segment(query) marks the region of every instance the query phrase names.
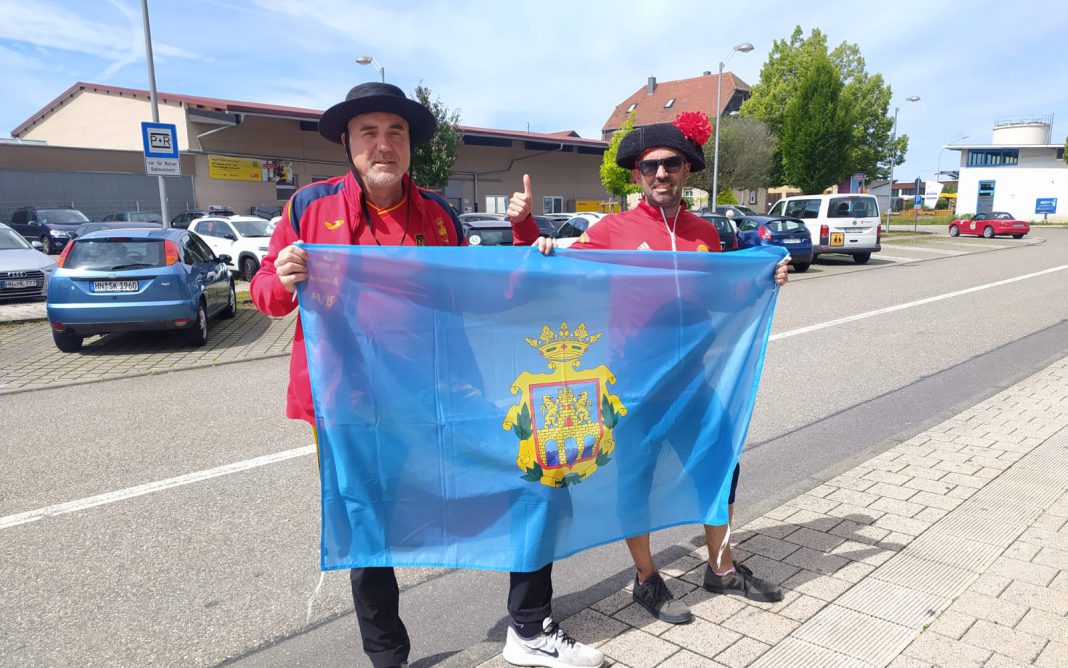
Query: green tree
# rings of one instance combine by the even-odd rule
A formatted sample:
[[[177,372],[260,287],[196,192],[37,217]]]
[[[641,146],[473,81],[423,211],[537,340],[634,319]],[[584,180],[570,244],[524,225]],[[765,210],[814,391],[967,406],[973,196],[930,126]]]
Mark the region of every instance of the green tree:
[[[805,74],[823,57],[829,57],[836,68],[843,87],[840,97],[850,120],[847,149],[846,173],[864,172],[871,180],[887,177],[891,156],[896,155],[898,164],[902,161],[908,145],[908,136],[900,135],[892,148],[890,139],[893,127],[893,116],[889,113],[892,91],[879,74],[869,75],[865,68],[865,62],[857,45],[844,42],[829,52],[826,36],[815,28],[806,39],[798,25],[788,40],[776,40],[761,71],[759,82],[753,87],[751,96],[741,109],[742,115],[758,118],[766,122],[773,133],[781,138],[787,106],[797,93]],[[782,181],[784,175],[779,172],[775,181]]]
[[[770,184],[776,157],[777,140],[765,123],[755,118],[726,117],[721,119],[719,155],[718,184],[721,190],[755,190]],[[710,139],[703,148],[707,169],[690,175],[687,185],[707,191],[711,190],[712,172],[715,161],[714,139]],[[723,204],[722,196],[717,200]]]
[[[437,129],[431,140],[414,150],[411,165],[413,178],[419,186],[442,191],[450,178],[458,153],[462,138],[459,127],[460,115],[459,110],[451,111],[437,98],[431,100],[431,91],[420,83],[415,90],[415,98],[431,111],[437,121]]]
[[[616,163],[619,145],[622,140],[634,127],[634,115],[632,111],[618,130],[611,136],[608,148],[603,155],[600,171],[601,181],[606,191],[619,197],[625,205],[628,194],[641,192],[641,187],[637,184],[633,183],[631,171],[620,167]]]
[[[1066,163],[1068,163],[1068,136],[1066,136],[1065,143],[1064,151],[1063,152],[1063,156]]]
[[[802,76],[801,82],[786,108],[782,123],[782,168],[785,181],[798,187],[805,193],[819,193],[850,173],[851,105],[843,99],[843,85],[838,70],[827,56],[817,55]]]

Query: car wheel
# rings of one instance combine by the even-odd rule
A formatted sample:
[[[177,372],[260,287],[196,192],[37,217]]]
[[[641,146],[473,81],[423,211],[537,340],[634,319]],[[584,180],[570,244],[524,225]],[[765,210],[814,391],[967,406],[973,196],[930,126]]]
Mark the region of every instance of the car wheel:
[[[1014,239],[1020,239],[1024,237],[1026,235],[1022,234],[1014,234],[1012,235]]]
[[[253,277],[259,269],[259,263],[253,257],[247,257],[242,260],[240,265],[242,278],[246,281],[251,281]]]
[[[69,331],[59,332],[52,330],[52,336],[55,344],[58,349],[63,352],[68,353],[78,352],[82,348],[83,342],[83,337]]]
[[[993,226],[986,226],[983,230],[983,237],[989,239],[994,238],[995,235]]]
[[[54,249],[49,235],[42,235],[40,238],[40,242],[42,246],[41,252],[47,255],[51,254]]]
[[[958,237],[960,233],[959,227],[956,225],[951,225],[948,230],[949,236],[954,237]]]
[[[872,253],[863,253],[855,254],[852,256],[855,264],[862,265],[867,263],[870,259]]]
[[[233,281],[231,280],[229,288],[228,298],[228,302],[222,313],[222,318],[234,318],[237,314],[238,308],[236,298],[236,290]]]
[[[796,263],[792,265],[795,271],[799,273],[805,272],[810,268],[811,264],[810,262],[805,262],[803,263]]]
[[[207,343],[208,333],[207,311],[203,302],[201,302],[198,307],[196,319],[194,323],[187,334],[187,339],[190,346],[197,347],[201,347]]]

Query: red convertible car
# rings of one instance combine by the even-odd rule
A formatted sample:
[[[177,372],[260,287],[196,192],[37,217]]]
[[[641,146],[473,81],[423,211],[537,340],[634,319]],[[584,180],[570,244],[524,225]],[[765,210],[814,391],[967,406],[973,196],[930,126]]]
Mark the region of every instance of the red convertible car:
[[[978,213],[967,219],[954,220],[949,224],[948,231],[950,236],[955,237],[961,235],[980,235],[988,239],[1000,235],[1012,235],[1013,238],[1020,239],[1030,231],[1030,223],[1017,219],[1009,213],[996,211],[988,213]]]

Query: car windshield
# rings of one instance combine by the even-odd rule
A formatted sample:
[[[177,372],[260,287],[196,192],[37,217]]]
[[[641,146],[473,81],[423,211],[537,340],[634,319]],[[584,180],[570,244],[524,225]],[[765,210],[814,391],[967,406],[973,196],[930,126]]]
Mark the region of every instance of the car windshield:
[[[557,238],[569,238],[578,237],[587,230],[590,224],[590,220],[585,217],[573,217],[561,226],[557,232]]]
[[[113,239],[80,239],[75,241],[72,249],[63,263],[63,269],[77,269],[107,271],[148,268],[165,266],[166,260],[163,241],[155,239],[134,239],[117,238]]]
[[[803,223],[792,220],[773,220],[768,222],[765,226],[770,232],[799,232],[803,230],[807,230]]]
[[[994,212],[993,218],[999,220],[1013,220],[1014,218],[1012,215],[1006,212]]]
[[[832,218],[845,217],[851,217],[855,218],[864,217],[878,217],[878,212],[875,199],[870,197],[845,197],[831,198],[829,204],[828,217]]]
[[[271,226],[268,220],[245,221],[231,220],[230,223],[236,230],[239,235],[243,237],[270,237],[268,229]]]
[[[733,230],[728,219],[724,216],[718,215],[708,214],[701,217],[713,224],[716,228],[719,234],[733,233]]]
[[[30,244],[24,240],[22,236],[10,229],[0,229],[0,250],[23,250],[31,248]]]
[[[163,221],[160,214],[147,212],[135,212],[129,214],[129,220],[132,222],[157,223],[162,223]]]
[[[38,211],[38,220],[42,223],[78,224],[90,222],[88,218],[79,211],[71,209],[42,209]]]

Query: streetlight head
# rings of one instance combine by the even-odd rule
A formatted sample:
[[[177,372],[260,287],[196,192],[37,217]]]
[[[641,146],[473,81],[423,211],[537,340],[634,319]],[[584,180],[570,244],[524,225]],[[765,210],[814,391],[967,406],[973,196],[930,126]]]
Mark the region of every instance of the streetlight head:
[[[906,97],[906,101],[911,102],[916,102],[921,100],[922,99],[918,96],[911,96],[907,98]]]
[[[752,51],[754,48],[751,43],[746,42],[738,45],[733,48],[733,50],[745,53]]]
[[[371,64],[374,59],[370,56],[361,56],[356,59],[356,63],[363,65]]]

